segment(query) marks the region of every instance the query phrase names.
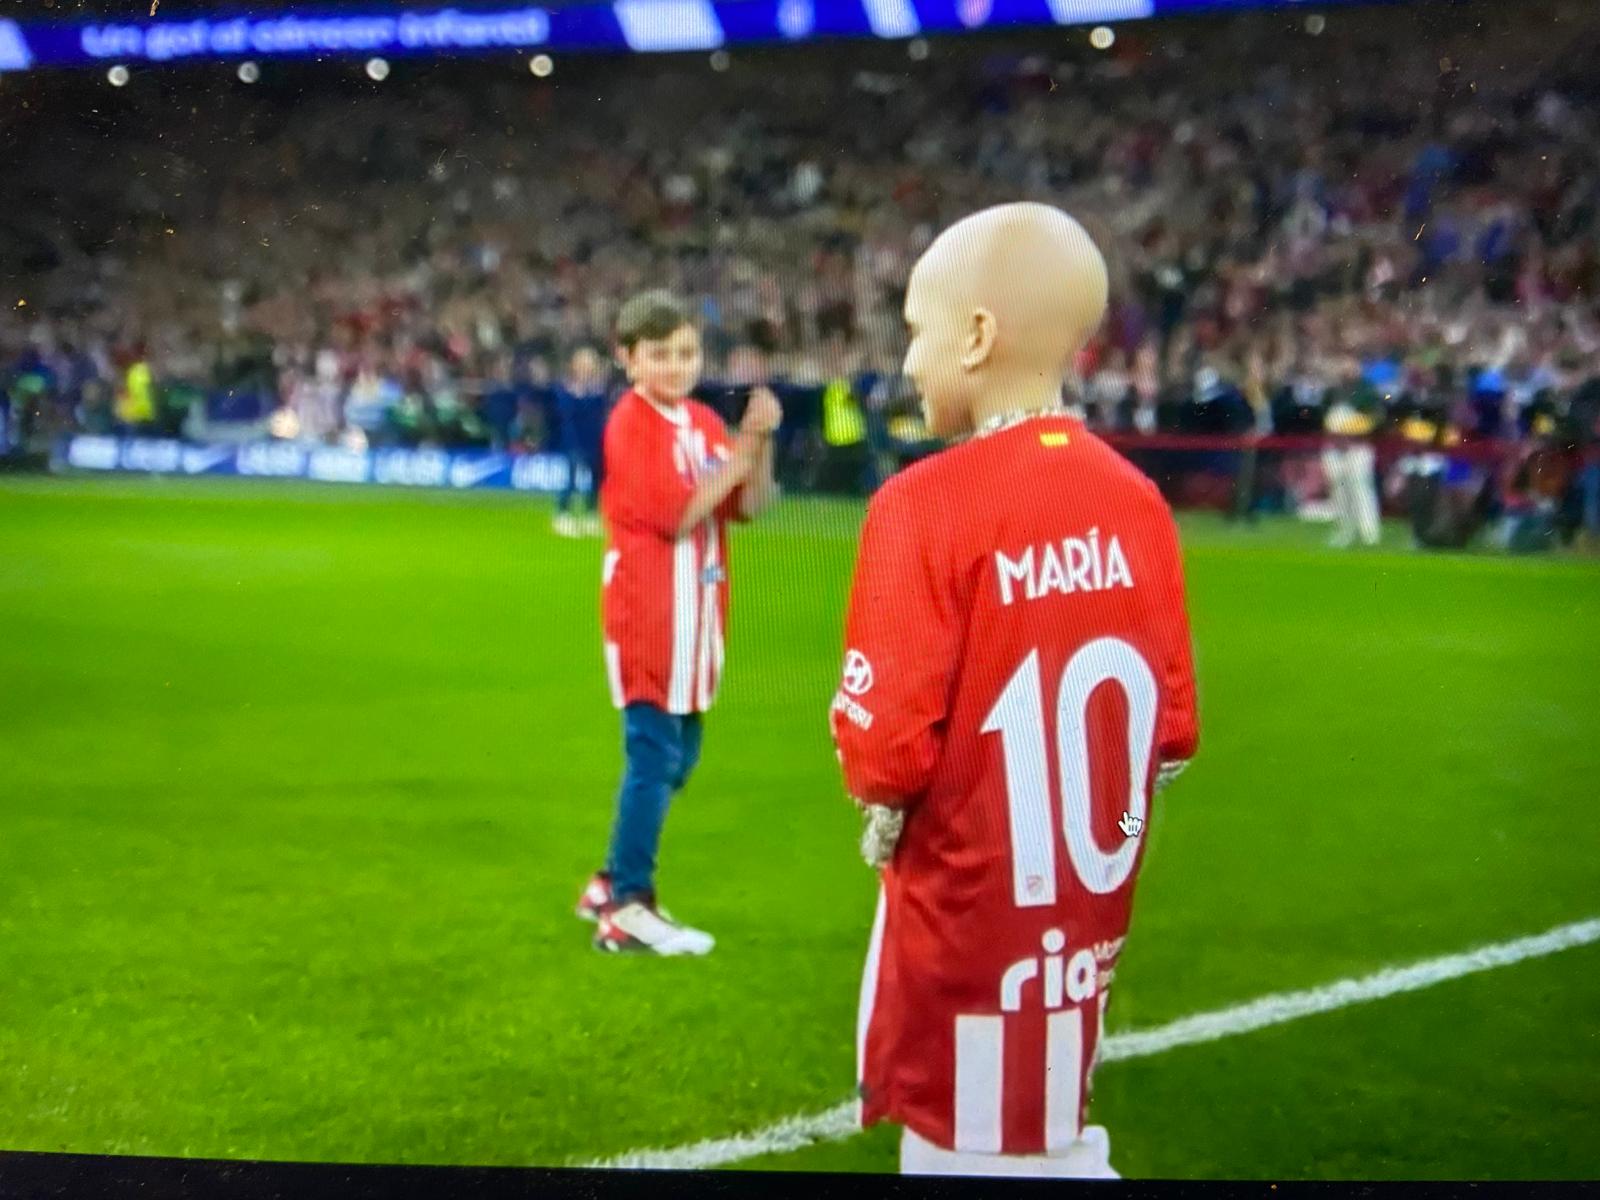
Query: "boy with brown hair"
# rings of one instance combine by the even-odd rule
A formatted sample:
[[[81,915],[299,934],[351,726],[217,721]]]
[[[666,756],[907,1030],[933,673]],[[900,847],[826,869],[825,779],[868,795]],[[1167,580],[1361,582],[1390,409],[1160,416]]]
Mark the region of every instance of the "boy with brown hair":
[[[613,702],[623,712],[625,764],[606,866],[591,879],[578,903],[578,916],[598,922],[595,947],[611,953],[706,954],[715,945],[711,935],[675,922],[656,902],[654,874],[661,833],[672,796],[686,784],[699,759],[703,716],[713,702],[722,672],[729,596],[726,523],[752,519],[774,499],[773,437],[782,417],[776,397],[766,387],[754,389],[737,434],[731,435],[714,409],[690,397],[702,371],[701,337],[682,305],[668,293],[657,291],[637,296],[622,307],[616,328],[616,353],[631,382],[605,425],[601,506],[607,533],[602,596],[605,664]]]

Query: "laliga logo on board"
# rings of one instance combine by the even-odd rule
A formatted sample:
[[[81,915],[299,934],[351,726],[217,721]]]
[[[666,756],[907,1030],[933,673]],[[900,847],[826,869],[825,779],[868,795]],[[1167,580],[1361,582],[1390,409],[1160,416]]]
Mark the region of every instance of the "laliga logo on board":
[[[506,467],[506,460],[500,455],[492,454],[480,457],[458,456],[452,459],[449,471],[450,486],[457,488],[476,488]]]
[[[872,688],[874,681],[873,668],[864,654],[852,648],[847,653],[844,665],[842,687],[849,695],[862,696]]]
[[[192,475],[208,473],[226,464],[235,454],[235,448],[230,446],[192,446],[183,448],[182,457],[182,468],[185,474]]]

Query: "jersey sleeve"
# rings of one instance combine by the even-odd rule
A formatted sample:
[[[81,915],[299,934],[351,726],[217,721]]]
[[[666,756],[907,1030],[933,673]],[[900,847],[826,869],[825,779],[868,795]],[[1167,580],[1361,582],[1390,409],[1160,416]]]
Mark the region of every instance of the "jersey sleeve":
[[[1162,665],[1165,702],[1160,713],[1157,734],[1158,760],[1163,764],[1188,761],[1197,752],[1199,727],[1191,633],[1187,613],[1186,591],[1180,546],[1175,523],[1167,511],[1162,522],[1167,544],[1165,551],[1167,571],[1163,594],[1165,640]]]
[[[959,620],[931,533],[932,523],[923,521],[904,493],[891,485],[869,505],[848,607],[844,675],[830,711],[830,724],[849,794],[862,803],[908,806],[926,790],[942,750],[948,706],[960,647]]]
[[[683,453],[677,440],[638,421],[636,409],[618,409],[607,424],[604,436],[604,460],[611,493],[612,519],[623,525],[647,530],[665,539],[674,539],[694,491],[692,477],[676,458]]]
[[[709,406],[703,406],[706,436],[711,445],[717,447],[716,456],[719,462],[726,463],[731,456],[733,445],[727,427],[720,414]],[[741,510],[746,485],[741,484],[729,493],[714,511],[715,518],[722,522],[746,523],[749,519]]]

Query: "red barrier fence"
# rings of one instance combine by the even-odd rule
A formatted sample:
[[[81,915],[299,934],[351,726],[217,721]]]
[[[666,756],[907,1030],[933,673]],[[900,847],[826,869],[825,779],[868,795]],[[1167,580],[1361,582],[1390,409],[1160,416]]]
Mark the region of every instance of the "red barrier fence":
[[[1491,512],[1506,504],[1561,504],[1577,485],[1584,462],[1600,462],[1600,447],[1582,451],[1554,446],[1546,439],[1477,438],[1440,446],[1399,437],[1337,438],[1321,434],[1233,435],[1111,432],[1099,434],[1157,482],[1174,507],[1211,508],[1242,514],[1260,511],[1298,512],[1304,515],[1327,515],[1330,492],[1323,451],[1336,447],[1368,446],[1372,453],[1370,468],[1382,510],[1395,517],[1407,513],[1417,492],[1410,481],[1420,476],[1435,476],[1444,487],[1482,499]]]
[[[1407,455],[1434,454],[1483,465],[1494,465],[1534,447],[1534,441],[1499,438],[1478,438],[1447,445],[1418,442],[1395,436],[1356,439],[1352,438],[1334,439],[1322,434],[1215,435],[1211,434],[1139,433],[1095,431],[1104,440],[1123,451],[1186,451],[1208,453],[1229,453],[1251,450],[1296,453],[1316,453],[1336,443],[1364,442],[1371,445],[1379,458],[1385,461]],[[1600,447],[1593,447],[1582,457],[1587,461],[1600,461]]]

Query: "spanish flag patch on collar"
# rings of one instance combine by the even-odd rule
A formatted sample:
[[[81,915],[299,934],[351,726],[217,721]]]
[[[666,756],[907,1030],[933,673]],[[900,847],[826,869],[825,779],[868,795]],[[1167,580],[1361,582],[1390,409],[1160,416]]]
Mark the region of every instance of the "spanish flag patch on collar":
[[[1069,433],[1062,431],[1042,431],[1039,435],[1039,441],[1041,445],[1050,448],[1056,448],[1067,446],[1070,441]]]

